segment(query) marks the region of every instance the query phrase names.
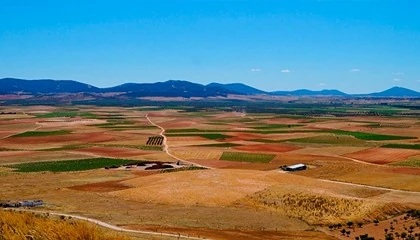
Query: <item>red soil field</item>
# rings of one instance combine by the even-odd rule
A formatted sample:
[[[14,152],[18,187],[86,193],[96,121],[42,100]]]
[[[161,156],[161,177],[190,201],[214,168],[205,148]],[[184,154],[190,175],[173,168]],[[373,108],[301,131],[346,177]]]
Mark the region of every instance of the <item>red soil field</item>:
[[[225,142],[239,141],[244,140],[250,140],[255,139],[262,138],[264,137],[260,135],[262,134],[247,133],[241,132],[238,132],[234,133],[229,133],[227,134],[232,136],[232,137],[225,139],[224,143]]]
[[[168,142],[185,141],[200,141],[207,140],[207,139],[202,137],[196,136],[169,136],[168,138]]]
[[[239,150],[255,152],[286,152],[295,150],[300,149],[300,148],[293,146],[284,145],[266,144],[258,144],[254,145],[250,145],[240,146],[234,147],[234,149]]]
[[[196,128],[198,124],[194,121],[188,121],[172,120],[174,121],[169,121],[161,124],[165,129],[182,128]]]
[[[402,174],[420,175],[420,168],[400,167],[396,167],[387,169],[385,170],[388,172]]]
[[[110,157],[119,157],[123,158],[126,157],[130,157],[147,154],[147,152],[141,150],[128,148],[124,148],[106,147],[90,147],[92,148],[87,148],[75,150],[72,150],[72,152],[87,153],[94,155]]]
[[[369,148],[371,149],[364,150],[357,152],[345,155],[347,157],[353,158],[364,161],[377,164],[386,164],[406,160],[408,157],[420,154],[420,151],[417,150],[407,149],[381,148]]]
[[[13,137],[5,139],[0,140],[0,145],[11,144],[17,144],[21,145],[30,144],[38,144],[43,143],[47,144],[52,143],[66,143],[74,141],[86,143],[93,143],[104,142],[108,141],[115,140],[115,137],[102,132],[94,132],[90,133],[73,134],[61,135],[52,136],[34,137]]]
[[[4,151],[0,152],[0,159],[6,158],[9,157],[17,157],[21,156],[24,157],[29,155],[30,154],[37,153],[34,151]],[[0,161],[1,163],[1,159]]]
[[[122,190],[131,188],[120,183],[120,181],[108,181],[106,182],[95,183],[80,185],[69,187],[67,188],[74,190],[80,191],[99,192],[108,192]]]

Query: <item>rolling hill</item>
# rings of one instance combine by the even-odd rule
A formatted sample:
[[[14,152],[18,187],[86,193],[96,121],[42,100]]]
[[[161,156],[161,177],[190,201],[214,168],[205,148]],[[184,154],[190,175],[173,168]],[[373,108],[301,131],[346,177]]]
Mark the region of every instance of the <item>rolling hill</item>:
[[[348,94],[342,92],[337,90],[327,90],[315,91],[304,89],[298,89],[300,90],[290,91],[278,91],[272,92],[273,95],[286,96],[347,96]]]
[[[331,96],[344,97],[348,96],[355,97],[420,97],[420,93],[406,88],[396,87],[380,92],[365,94],[347,94],[338,90],[326,90],[314,91],[306,89],[301,89],[293,91],[280,91],[266,92],[250,86],[240,83],[232,83],[228,84],[212,83],[204,85],[182,80],[169,80],[164,82],[148,83],[129,83],[107,88],[100,88],[87,84],[72,80],[53,80],[49,79],[33,80],[28,80],[12,78],[4,78],[0,80],[0,94],[30,94],[34,95],[45,94],[78,93],[96,94],[105,93],[118,93],[129,98],[142,97],[206,97],[227,96],[231,94],[242,95],[263,95],[286,96]]]
[[[151,96],[178,97],[199,97],[222,96],[226,96],[229,94],[235,94],[236,92],[230,90],[222,87],[216,86],[205,86],[203,85],[180,80],[170,80],[165,82],[149,83],[128,83],[124,84],[114,87],[110,88],[102,89],[102,91],[109,92],[126,92],[128,96],[134,97]]]
[[[267,92],[257,89],[241,83],[219,84],[221,83],[211,83],[206,86],[211,87],[218,87],[227,89],[237,93],[247,95],[264,94],[268,94]]]
[[[378,97],[391,97],[395,96],[404,97],[414,97],[412,96],[420,97],[420,92],[417,92],[410,89],[399,87],[393,87],[384,91],[370,94],[367,95]]]
[[[0,80],[0,94],[15,93],[28,93],[35,94],[58,93],[66,93],[95,92],[99,92],[100,89],[91,85],[86,84],[71,80],[52,80],[48,79],[36,80],[29,80],[10,78],[4,78]]]

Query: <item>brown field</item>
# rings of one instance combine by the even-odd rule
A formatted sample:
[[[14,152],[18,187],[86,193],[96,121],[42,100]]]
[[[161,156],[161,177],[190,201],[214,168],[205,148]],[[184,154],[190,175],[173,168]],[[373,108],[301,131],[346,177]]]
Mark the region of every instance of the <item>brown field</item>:
[[[367,149],[367,147],[362,147],[342,146],[334,147],[327,146],[323,146],[325,147],[308,147],[294,151],[293,152],[293,153],[306,154],[320,155],[327,156],[335,156],[340,155],[338,156],[350,154],[352,153],[361,151]]]
[[[114,191],[123,190],[130,188],[130,187],[125,185],[120,182],[122,181],[106,181],[104,182],[94,183],[79,185],[77,185],[69,187],[69,189],[80,191],[95,192],[110,192]]]
[[[87,171],[52,173],[17,173],[0,166],[0,200],[43,199],[46,205],[42,210],[77,214],[94,218],[130,229],[136,229],[185,234],[215,239],[333,239],[342,238],[339,233],[330,230],[324,225],[349,221],[361,221],[365,223],[363,230],[376,235],[374,228],[367,222],[377,218],[384,221],[411,208],[420,208],[420,168],[385,165],[419,155],[419,150],[379,148],[379,144],[392,142],[405,143],[420,142],[416,139],[378,142],[358,140],[352,137],[329,135],[314,132],[260,133],[249,127],[270,124],[306,124],[298,130],[335,129],[420,137],[420,127],[414,118],[358,117],[296,119],[274,114],[247,114],[236,112],[191,113],[172,110],[150,111],[148,116],[156,123],[167,129],[181,129],[190,128],[216,130],[232,137],[221,140],[211,140],[196,136],[168,137],[169,151],[176,157],[215,169],[165,173],[141,171],[100,169]],[[87,158],[94,156],[160,161],[176,161],[162,151],[147,151],[133,148],[137,146],[144,146],[148,138],[159,134],[160,128],[121,129],[103,128],[92,124],[111,123],[115,120],[132,122],[122,126],[151,126],[146,117],[147,111],[140,111],[135,108],[109,107],[52,107],[34,106],[9,108],[20,113],[13,118],[4,118],[0,122],[0,165],[25,162],[58,161]],[[247,153],[271,153],[277,156],[269,163],[240,162],[219,160],[226,147],[201,147],[197,144],[236,143],[243,146],[230,147],[229,151]],[[77,117],[71,118],[35,118],[35,114],[76,110],[97,115],[97,119]],[[71,134],[56,136],[12,138],[8,136],[36,129],[43,131],[70,130]],[[327,141],[321,144],[307,142],[265,143],[252,140],[270,140],[277,141],[308,137]],[[308,165],[308,170],[294,173],[284,173],[279,166],[303,163]],[[370,122],[385,123],[380,128],[372,128],[366,126]],[[396,124],[407,124],[409,128],[395,128]],[[171,239],[148,236],[146,239]],[[71,149],[71,145],[81,145],[76,149]]]
[[[74,153],[62,151],[58,152],[53,152],[33,151],[5,151],[0,153],[0,164],[10,164],[14,163],[33,162],[51,161],[52,160],[57,161],[66,160],[81,159],[86,158],[86,155],[79,153]]]
[[[410,156],[420,155],[420,150],[403,149],[381,148],[372,148],[370,149],[364,150],[345,155],[345,156],[376,164],[385,164],[402,161],[406,160]]]
[[[107,147],[91,147],[89,148],[85,148],[76,150],[72,150],[72,152],[90,155],[95,156],[107,157],[122,158],[126,158],[139,156],[143,155],[148,154],[148,152],[136,149],[127,148]]]

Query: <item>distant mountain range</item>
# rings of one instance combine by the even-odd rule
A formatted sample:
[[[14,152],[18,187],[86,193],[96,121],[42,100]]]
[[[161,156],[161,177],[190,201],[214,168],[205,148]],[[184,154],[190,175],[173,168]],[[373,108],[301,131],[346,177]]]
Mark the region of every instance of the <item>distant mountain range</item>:
[[[113,87],[107,88],[99,88],[94,86],[71,80],[52,80],[48,79],[38,80],[29,80],[10,78],[0,79],[0,94],[32,94],[30,95],[45,94],[76,93],[121,93],[129,97],[150,97],[154,96],[165,97],[205,97],[226,96],[231,94],[242,95],[259,95],[290,96],[323,96],[354,97],[420,97],[420,92],[405,88],[399,87],[394,87],[381,92],[365,94],[349,94],[336,90],[328,90],[314,91],[305,89],[301,89],[293,91],[278,91],[268,92],[257,89],[241,83],[222,84],[218,83],[212,83],[205,85],[179,80],[169,80],[165,82],[147,83],[127,83]]]

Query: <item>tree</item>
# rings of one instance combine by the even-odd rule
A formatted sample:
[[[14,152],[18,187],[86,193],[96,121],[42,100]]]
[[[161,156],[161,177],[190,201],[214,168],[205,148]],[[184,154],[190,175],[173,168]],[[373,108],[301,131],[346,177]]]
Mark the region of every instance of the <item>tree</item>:
[[[347,230],[343,229],[340,231],[342,234],[343,235],[345,235],[346,231]]]
[[[394,240],[394,238],[392,234],[385,234],[385,240]]]
[[[406,232],[402,232],[400,236],[401,236],[401,238],[405,239],[407,237],[407,233]]]
[[[410,225],[409,229],[410,229],[412,233],[415,227],[414,225]]]
[[[392,234],[385,234],[385,240],[394,240],[394,238]]]
[[[347,237],[349,237],[351,232],[347,230],[346,233]]]
[[[350,222],[347,222],[347,225],[350,229],[353,225],[353,222],[352,221],[348,221]]]
[[[362,228],[363,227],[363,223],[360,222],[356,224],[359,226],[357,227]]]
[[[379,220],[375,219],[374,222],[375,226],[378,226]]]

